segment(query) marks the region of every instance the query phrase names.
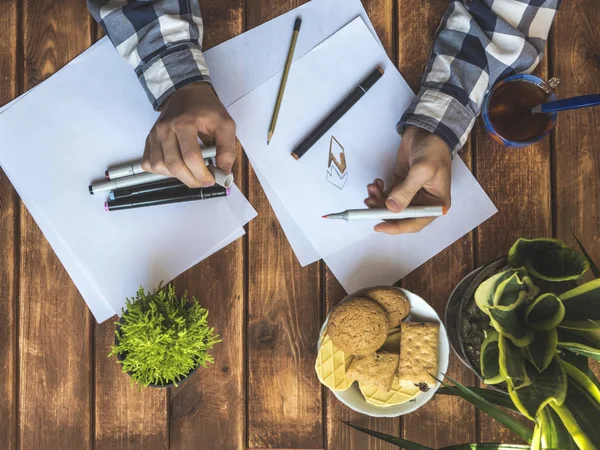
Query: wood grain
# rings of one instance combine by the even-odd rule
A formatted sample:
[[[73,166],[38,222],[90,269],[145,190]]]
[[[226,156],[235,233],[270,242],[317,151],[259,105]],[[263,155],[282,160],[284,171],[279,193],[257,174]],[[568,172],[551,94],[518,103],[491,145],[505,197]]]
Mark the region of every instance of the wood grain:
[[[25,207],[21,204],[20,213],[21,223],[19,305],[19,400],[20,449],[74,448],[83,449],[90,446],[91,426],[90,412],[91,398],[91,371],[90,334],[91,314],[66,272]],[[28,0],[23,2],[24,89],[29,89],[55,72],[89,45],[89,33],[85,3],[78,0],[43,1],[39,0]]]
[[[414,413],[404,417],[402,423],[402,433],[405,438],[436,448],[466,442],[477,442],[475,409],[467,403],[454,397],[436,396],[432,401]],[[416,5],[412,2],[403,0],[399,2],[398,15],[398,63],[401,72],[411,87],[418,92],[423,72],[428,61],[438,25],[448,3],[442,0],[431,2],[422,2]],[[447,301],[451,292],[461,279],[473,269],[473,236],[469,234],[458,241],[403,279],[401,286],[419,295],[431,304],[443,320]],[[452,351],[448,375],[467,385],[474,383],[475,377],[458,359]],[[471,146],[469,141],[460,154],[467,166],[471,167]]]
[[[114,342],[114,326],[115,318],[95,326],[95,411],[93,411],[95,419],[95,450],[109,450],[159,449],[168,448],[167,405],[167,390],[146,388],[140,391],[137,386],[131,384],[129,376],[122,372],[114,357],[107,357]]]
[[[184,449],[211,448],[227,450],[244,448],[246,420],[245,412],[245,380],[244,315],[245,309],[244,286],[244,237],[190,270],[176,280],[178,290],[186,289],[198,298],[201,304],[209,309],[209,322],[224,341],[217,345],[212,353],[215,359],[215,364],[199,370],[194,376],[179,387],[170,389],[170,440],[172,449]],[[204,48],[210,48],[242,32],[244,4],[243,0],[200,0],[205,26]],[[238,148],[238,157],[234,170],[236,184],[242,188],[245,182],[241,145]]]
[[[571,245],[576,245],[573,234],[577,235],[596,262],[600,264],[600,155],[597,144],[600,137],[598,126],[600,122],[600,111],[597,107],[573,111],[566,111],[560,114],[554,135],[553,158],[553,188],[555,203],[555,232],[556,236]],[[553,30],[550,49],[553,75],[561,78],[561,83],[557,91],[558,97],[563,98],[600,92],[600,31],[597,25],[600,15],[597,3],[591,0],[563,2]],[[600,364],[595,363],[595,372],[600,375]]]
[[[95,373],[95,383],[94,388],[95,400],[93,413],[95,437],[95,450],[167,449],[169,444],[168,425],[168,394],[166,390],[148,388],[139,390],[137,386],[131,384],[129,376],[122,372],[114,357],[106,358],[114,342],[115,324],[117,317],[100,324],[95,323],[94,335]],[[104,30],[89,16],[91,39],[96,41],[104,36]]]
[[[536,144],[520,149],[505,148],[492,140],[485,131],[480,118],[475,126],[475,166],[478,180],[498,209],[498,213],[479,227],[477,237],[476,266],[482,265],[507,254],[510,247],[519,237],[552,237],[552,226],[550,154],[550,141],[548,137]],[[506,428],[483,413],[480,413],[480,442],[524,443],[519,437],[510,432]],[[547,59],[543,59],[533,74],[548,79]],[[523,419],[524,424],[531,425],[530,421]]]
[[[17,319],[16,308],[17,302],[15,286],[18,281],[17,262],[18,264],[18,204],[17,196],[8,179],[0,168],[0,322],[4,325],[0,326],[0,400],[0,449],[15,450],[17,443],[17,359]],[[0,0],[0,29],[5,31],[3,37],[0,41],[0,105],[4,105],[17,95],[17,0]]]
[[[248,197],[260,215],[249,224],[248,273],[249,304],[248,312],[248,446],[252,448],[269,447],[292,448],[323,448],[322,395],[320,384],[314,373],[314,360],[316,356],[316,344],[321,323],[321,292],[320,267],[318,263],[304,268],[300,267],[283,233],[255,174],[250,169]],[[303,3],[299,1],[261,0],[247,0],[246,9],[247,28],[252,28]]]
[[[398,436],[400,429],[400,419],[371,418],[355,412],[338,401],[328,389],[324,388],[326,404],[326,440],[328,449],[346,449],[350,450],[379,449],[391,450],[398,447],[393,446],[354,430],[342,423],[347,422],[392,435]],[[390,0],[363,0],[363,4],[389,57],[395,60],[394,49],[394,2]],[[330,271],[326,267],[325,278],[326,282],[325,289],[325,305],[327,314],[347,294]]]

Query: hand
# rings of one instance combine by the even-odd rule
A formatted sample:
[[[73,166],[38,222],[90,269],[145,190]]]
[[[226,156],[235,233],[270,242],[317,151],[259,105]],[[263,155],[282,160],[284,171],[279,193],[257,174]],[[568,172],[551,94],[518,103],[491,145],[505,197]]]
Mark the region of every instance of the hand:
[[[217,166],[226,172],[230,173],[236,157],[236,125],[208,83],[192,83],[178,90],[170,96],[164,105],[161,115],[152,129],[147,139],[142,166],[144,170],[163,175],[177,178],[190,187],[194,188],[212,186],[216,181],[205,165],[198,139],[199,134],[215,137],[217,151],[216,160]]]
[[[371,208],[381,208],[385,207],[394,212],[400,212],[410,205],[445,206],[450,209],[451,201],[450,187],[451,177],[451,153],[446,143],[440,138],[420,128],[410,126],[405,130],[399,150],[394,175],[394,187],[386,198],[384,191],[384,183],[380,178],[367,186],[369,198],[365,199],[365,204]],[[375,231],[390,234],[416,233],[434,220],[434,218],[418,218],[383,222],[374,227]]]

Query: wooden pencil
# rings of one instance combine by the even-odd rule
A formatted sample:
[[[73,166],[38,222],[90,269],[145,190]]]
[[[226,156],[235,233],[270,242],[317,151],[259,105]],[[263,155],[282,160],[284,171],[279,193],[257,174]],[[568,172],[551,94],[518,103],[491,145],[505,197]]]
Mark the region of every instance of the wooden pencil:
[[[280,87],[273,115],[268,134],[268,139],[267,144],[269,144],[274,134],[286,86],[294,54],[302,20],[300,18],[296,19],[291,43]]]

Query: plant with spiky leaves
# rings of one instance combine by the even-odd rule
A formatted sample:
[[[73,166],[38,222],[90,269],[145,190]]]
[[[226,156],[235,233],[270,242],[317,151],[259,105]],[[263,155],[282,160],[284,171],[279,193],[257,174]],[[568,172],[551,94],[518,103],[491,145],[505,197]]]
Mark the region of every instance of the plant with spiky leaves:
[[[482,346],[480,367],[487,384],[507,383],[508,394],[487,389],[468,388],[448,378],[454,385],[445,384],[438,393],[460,396],[503,424],[525,441],[528,445],[486,444],[464,444],[448,447],[444,450],[499,450],[530,449],[591,450],[600,448],[600,383],[588,367],[588,358],[600,361],[600,279],[572,288],[568,284],[582,278],[591,265],[594,275],[599,276],[600,272],[583,248],[584,255],[554,239],[520,239],[511,248],[508,257],[510,268],[489,278],[478,287],[474,297],[478,307],[488,315],[493,328],[489,330]],[[361,431],[409,450],[433,450],[413,442],[349,425]],[[533,432],[496,406],[508,408],[535,422]]]
[[[217,343],[221,341],[208,324],[208,311],[193,298],[189,299],[186,293],[179,297],[175,294],[175,287],[171,284],[164,289],[160,285],[155,292],[146,293],[141,286],[135,298],[126,300],[126,308],[116,327],[116,341],[109,356],[116,355],[124,373],[130,374],[132,381],[138,383],[139,387],[151,385],[162,386],[177,383],[188,376],[196,368],[213,362],[213,357],[207,352]]]
[[[589,419],[594,418],[596,424],[600,423],[600,391],[583,371],[567,360],[565,354],[572,353],[600,361],[600,279],[595,280],[565,291],[564,284],[581,279],[589,269],[589,262],[583,254],[554,239],[519,239],[509,251],[508,258],[510,268],[489,278],[479,286],[475,294],[475,300],[479,308],[489,316],[493,329],[488,332],[482,346],[480,366],[486,384],[506,382],[510,397],[521,414],[536,422],[536,433],[560,425],[565,427],[573,442],[581,449],[595,448],[593,441],[600,438],[597,428]]]

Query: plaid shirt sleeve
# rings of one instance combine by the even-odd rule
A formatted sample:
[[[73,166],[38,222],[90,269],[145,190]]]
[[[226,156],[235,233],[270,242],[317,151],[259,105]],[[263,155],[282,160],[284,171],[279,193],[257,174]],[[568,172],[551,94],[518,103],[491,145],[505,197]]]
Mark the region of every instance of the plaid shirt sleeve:
[[[198,0],[87,0],[90,12],[103,28],[120,54],[134,67],[139,80],[155,109],[159,108],[170,95],[178,89],[193,82],[210,82],[209,72],[202,51],[203,26]]]
[[[479,113],[485,94],[498,80],[515,73],[531,73],[542,58],[550,28],[561,0],[452,0],[440,24],[431,57],[426,68],[419,93],[398,124],[398,130],[401,134],[408,125],[417,126],[437,135],[445,141],[454,155],[464,145]]]

